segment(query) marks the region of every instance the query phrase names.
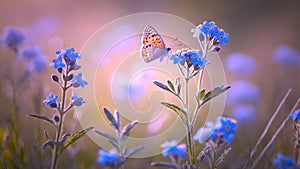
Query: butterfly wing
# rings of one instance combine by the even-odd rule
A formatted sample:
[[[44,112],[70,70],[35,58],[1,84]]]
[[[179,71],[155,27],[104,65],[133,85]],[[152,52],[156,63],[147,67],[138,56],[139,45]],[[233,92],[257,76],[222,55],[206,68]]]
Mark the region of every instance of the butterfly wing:
[[[165,46],[165,44],[163,40],[159,34],[152,26],[148,25],[144,28],[144,29],[141,41],[142,41],[142,45],[140,51],[141,57],[147,63],[156,59],[161,58],[161,59],[167,55],[169,50]]]
[[[144,45],[149,43],[154,44],[159,47],[161,48],[165,48],[165,44],[162,38],[158,32],[153,27],[149,25],[147,25],[144,29],[142,39],[142,44]]]

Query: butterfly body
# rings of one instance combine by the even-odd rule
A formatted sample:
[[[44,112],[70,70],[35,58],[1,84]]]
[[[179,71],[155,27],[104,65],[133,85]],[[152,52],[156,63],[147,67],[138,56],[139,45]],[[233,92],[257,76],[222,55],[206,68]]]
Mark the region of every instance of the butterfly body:
[[[152,26],[148,25],[144,28],[144,29],[141,41],[142,43],[142,45],[140,51],[141,58],[147,63],[157,59],[160,58],[160,61],[162,61],[164,57],[168,55],[168,54],[171,49],[166,47],[164,42],[161,36],[160,35]]]

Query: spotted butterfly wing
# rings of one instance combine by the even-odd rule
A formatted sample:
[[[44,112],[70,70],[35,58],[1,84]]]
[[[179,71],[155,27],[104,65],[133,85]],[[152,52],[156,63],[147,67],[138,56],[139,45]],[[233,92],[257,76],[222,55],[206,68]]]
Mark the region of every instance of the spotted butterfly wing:
[[[169,50],[170,52],[170,48],[166,48],[165,44],[159,33],[151,26],[149,25],[147,25],[144,29],[141,41],[142,43],[142,45],[140,51],[141,58],[147,63],[157,59],[160,58],[161,61],[166,55],[167,57]]]

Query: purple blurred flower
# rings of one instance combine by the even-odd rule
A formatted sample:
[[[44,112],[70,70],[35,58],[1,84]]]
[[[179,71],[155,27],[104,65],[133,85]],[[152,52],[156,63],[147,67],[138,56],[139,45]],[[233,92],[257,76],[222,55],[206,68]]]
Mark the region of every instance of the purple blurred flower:
[[[227,57],[226,65],[227,69],[228,69],[233,72],[239,75],[243,75],[250,74],[254,72],[256,68],[256,61],[254,57],[245,55],[241,53],[233,53]]]
[[[43,71],[46,69],[47,61],[47,60],[43,55],[39,55],[41,56],[35,58],[30,61],[29,66],[30,71],[42,72]]]
[[[300,52],[287,46],[283,45],[281,45],[276,48],[273,55],[273,60],[275,63],[284,65],[286,67],[295,67],[300,65]]]
[[[187,145],[183,144],[178,145],[178,142],[175,140],[173,140],[169,142],[168,141],[161,145],[161,146],[163,150],[162,149],[162,154],[163,156],[176,155],[183,157],[185,157],[187,155],[186,152],[186,146]]]
[[[274,160],[273,159],[273,164],[276,166],[281,168],[282,169],[299,169],[299,167],[298,167],[296,162],[294,161],[292,157],[286,156],[285,156],[281,153],[280,152]]]
[[[228,103],[232,104],[236,104],[248,102],[253,102],[257,101],[260,97],[260,91],[258,87],[246,81],[240,80],[241,81],[237,81],[230,86],[232,86],[228,93]]]
[[[10,27],[6,27],[2,36],[1,41],[4,45],[6,45],[11,48],[15,50],[26,40],[25,36],[21,30],[17,28]]]
[[[19,53],[19,57],[22,61],[23,59],[30,60],[36,58],[43,55],[42,50],[39,46],[31,46],[21,49],[21,51]]]
[[[234,107],[233,107],[231,112],[232,116],[238,120],[239,122],[243,122],[240,124],[242,124],[248,123],[254,120],[256,116],[256,111],[254,106],[252,105],[247,105],[241,104],[243,105],[238,105]]]

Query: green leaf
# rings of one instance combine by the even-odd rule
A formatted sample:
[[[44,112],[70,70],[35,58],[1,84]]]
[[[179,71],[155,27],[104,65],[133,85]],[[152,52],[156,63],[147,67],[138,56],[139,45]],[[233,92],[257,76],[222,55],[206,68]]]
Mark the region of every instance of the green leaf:
[[[153,81],[154,84],[161,88],[170,92],[172,92],[168,87],[167,85],[166,87],[166,85],[162,83],[157,81]]]
[[[29,114],[30,117],[33,117],[38,119],[43,120],[50,123],[54,126],[56,127],[55,122],[53,120],[46,116],[35,115],[33,114]]]
[[[119,112],[116,110],[114,110],[114,116],[113,114],[115,121],[116,119],[116,122],[118,126],[119,129],[121,125],[121,124]]]
[[[0,128],[1,138],[1,142],[0,146],[1,144],[0,151],[0,157],[4,151],[5,150],[7,146],[9,141],[10,135],[9,129]]]
[[[118,147],[119,143],[118,145],[118,140],[113,136],[107,133],[103,132],[99,130],[95,130],[96,133],[108,139],[111,144],[118,148],[119,146]]]
[[[126,157],[130,157],[131,156],[137,152],[144,148],[144,146],[140,145],[141,146],[132,147],[125,150],[124,156]]]
[[[107,118],[110,122],[113,127],[118,131],[119,131],[119,126],[116,120],[113,115],[112,115],[108,109],[104,108],[103,109],[105,114]]]
[[[60,149],[60,152],[63,152],[68,146],[72,144],[76,141],[82,137],[88,132],[94,128],[95,127],[91,127],[84,129],[80,131],[78,131],[72,134],[68,137],[65,140],[62,145]]]
[[[187,122],[187,114],[184,110],[177,106],[173,104],[165,102],[161,102],[161,104],[167,107],[172,110],[181,118],[185,125]]]
[[[170,80],[167,80],[167,83],[170,89],[174,92],[175,92],[175,88],[173,84]]]
[[[175,86],[177,89],[177,95],[180,95],[181,88],[181,84],[179,76],[178,78],[176,78],[175,82]]]
[[[199,100],[202,100],[205,95],[205,89],[204,89],[200,91],[199,96]]]
[[[123,129],[121,133],[122,140],[124,141],[130,134],[131,129],[139,122],[136,120],[126,125]]]
[[[54,146],[56,144],[57,144],[54,140],[47,140],[41,147],[42,150],[45,150],[49,145],[52,150]]]
[[[44,137],[46,140],[50,140],[50,136],[49,136],[47,131],[45,129],[44,131]]]
[[[230,88],[230,86],[224,86],[226,87],[222,86],[219,86],[221,87],[217,87],[205,94],[205,95],[201,101],[201,102],[200,106],[204,104],[213,98],[224,92]]]

